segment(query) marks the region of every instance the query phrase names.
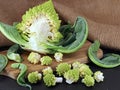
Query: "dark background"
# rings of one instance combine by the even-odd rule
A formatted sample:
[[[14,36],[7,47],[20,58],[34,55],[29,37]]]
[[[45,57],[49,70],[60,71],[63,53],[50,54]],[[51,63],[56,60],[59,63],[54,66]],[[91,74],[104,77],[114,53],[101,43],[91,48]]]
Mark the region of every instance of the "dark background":
[[[103,82],[99,83],[94,83],[96,84],[92,87],[87,87],[83,84],[81,82],[81,80],[80,80],[76,83],[70,85],[65,83],[65,79],[64,82],[61,84],[57,84],[57,85],[53,87],[49,87],[49,88],[45,86],[46,85],[42,82],[44,81],[41,81],[36,84],[32,85],[33,90],[120,90],[120,66],[113,68],[109,69],[101,68],[97,66],[92,63],[91,63],[88,64],[94,73],[96,70],[100,70],[104,73],[104,77],[105,77]],[[0,90],[29,90],[28,88],[22,87],[17,84],[16,80],[14,80],[8,77],[0,75]],[[103,49],[104,53],[111,53],[111,52],[115,53],[120,54],[120,52],[115,51],[106,49]]]

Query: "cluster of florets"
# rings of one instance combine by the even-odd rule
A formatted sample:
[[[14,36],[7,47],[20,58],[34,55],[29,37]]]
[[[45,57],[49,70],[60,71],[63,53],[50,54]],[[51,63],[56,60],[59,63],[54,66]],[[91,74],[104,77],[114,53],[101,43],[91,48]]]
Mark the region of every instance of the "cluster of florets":
[[[65,63],[66,62],[58,64],[56,68],[56,74],[59,76],[63,76],[65,80],[66,78],[66,83],[70,84],[75,83],[81,78],[82,80],[81,82],[85,84],[88,87],[94,86],[95,82],[96,80],[96,82],[100,82],[104,80],[104,77],[102,72],[100,71],[96,71],[94,74],[93,72],[87,64],[85,64],[81,63],[77,61],[71,64]],[[50,87],[51,86],[55,86],[57,82],[58,83],[62,83],[63,79],[62,77],[55,77],[55,74],[54,76],[53,71],[51,67],[49,66],[47,67],[42,70],[43,76],[43,80],[46,86]],[[42,56],[37,53],[31,52],[28,57],[28,59],[31,63],[36,64],[40,61],[41,63],[41,65],[51,65],[52,61],[52,58],[49,56]],[[33,72],[32,72],[28,74],[28,81],[31,83],[37,83],[40,79],[41,81],[42,74],[37,72],[37,71]],[[62,61],[63,55],[63,54],[58,52],[54,54],[54,57],[57,62],[58,62]]]

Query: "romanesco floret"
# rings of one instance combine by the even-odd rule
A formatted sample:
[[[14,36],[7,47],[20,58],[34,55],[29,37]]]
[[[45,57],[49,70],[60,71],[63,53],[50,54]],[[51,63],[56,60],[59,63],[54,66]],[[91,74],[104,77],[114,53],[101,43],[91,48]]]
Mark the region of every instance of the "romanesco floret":
[[[84,77],[86,75],[92,75],[93,73],[91,69],[90,69],[88,65],[84,64],[81,64],[81,66],[79,70],[80,72],[80,77]]]
[[[49,56],[43,56],[40,61],[41,61],[41,65],[50,65],[52,62],[52,58]]]
[[[79,69],[80,68],[82,64],[79,62],[77,61],[72,64],[73,69]]]
[[[66,79],[66,83],[71,84],[78,81],[79,79],[79,70],[77,69],[74,69],[70,70],[66,72],[65,71],[64,78]]]
[[[94,86],[95,82],[94,78],[90,75],[84,75],[86,76],[82,79],[82,83],[83,83],[87,86],[89,87]]]
[[[53,71],[51,67],[48,67],[42,70],[43,74],[44,75],[49,74],[53,74]]]
[[[71,69],[71,65],[67,63],[61,63],[56,67],[56,71],[59,76],[64,75],[64,73]]]
[[[41,55],[37,53],[33,52],[31,52],[28,57],[28,61],[34,64],[36,64],[40,61]]]
[[[57,82],[58,83],[62,83],[63,79],[62,77],[57,78],[57,76],[56,78],[54,74],[46,74],[43,78],[43,80],[46,86],[50,87],[51,86],[55,86]]]
[[[54,55],[55,60],[58,62],[62,61],[63,57],[63,54],[59,52],[56,52]]]
[[[38,71],[34,71],[36,72],[32,72],[28,74],[28,81],[31,83],[37,83],[40,79],[41,81],[42,75],[41,73],[38,73]]]
[[[102,72],[100,71],[96,71],[94,74],[94,80],[95,78],[96,82],[100,82],[104,80],[104,77]]]

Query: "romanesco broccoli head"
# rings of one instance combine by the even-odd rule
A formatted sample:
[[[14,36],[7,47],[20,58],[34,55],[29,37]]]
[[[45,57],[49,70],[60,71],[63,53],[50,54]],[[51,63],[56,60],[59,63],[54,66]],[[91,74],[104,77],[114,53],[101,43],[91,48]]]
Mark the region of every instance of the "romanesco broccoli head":
[[[43,74],[44,75],[49,74],[53,74],[53,71],[51,67],[48,67],[42,70]]]
[[[65,78],[67,83],[70,84],[71,84],[78,81],[79,79],[79,70],[77,69],[73,69],[71,70],[67,70],[69,71],[65,72],[64,77]]]
[[[90,69],[88,65],[84,64],[82,64],[79,70],[80,72],[80,77],[84,77],[86,75],[92,75],[93,73],[91,69]]]
[[[55,86],[56,84],[56,79],[54,74],[46,74],[43,78],[43,80],[46,86],[50,87],[51,86]]]
[[[71,69],[71,65],[67,63],[61,63],[56,67],[56,71],[59,76],[64,75],[64,73]]]
[[[63,57],[63,54],[59,52],[56,52],[54,55],[55,60],[58,62],[62,61]]]
[[[28,61],[34,64],[36,64],[40,61],[41,55],[37,53],[33,52],[31,52],[28,57]]]
[[[40,61],[41,61],[41,65],[50,65],[52,62],[52,58],[49,56],[43,56]]]
[[[47,45],[59,42],[63,37],[61,33],[60,34],[59,29],[61,21],[60,19],[59,21],[59,17],[54,8],[54,6],[52,2],[52,0],[50,0],[44,3],[29,9],[22,17],[22,21],[16,25],[16,27],[19,31],[22,37],[29,43],[25,44],[24,49],[26,49],[39,52],[40,53],[48,53],[52,52],[47,48],[46,44]]]
[[[36,72],[32,72],[28,74],[28,81],[31,83],[37,83],[40,79],[41,81],[42,75],[41,73],[38,73],[38,71],[34,71]]]
[[[82,80],[82,84],[83,82],[86,86],[91,87],[89,86],[94,86],[95,82],[94,78],[90,75],[85,75],[85,76]]]
[[[100,82],[104,80],[104,77],[102,72],[100,71],[96,71],[94,74],[94,80],[95,78],[96,82]]]

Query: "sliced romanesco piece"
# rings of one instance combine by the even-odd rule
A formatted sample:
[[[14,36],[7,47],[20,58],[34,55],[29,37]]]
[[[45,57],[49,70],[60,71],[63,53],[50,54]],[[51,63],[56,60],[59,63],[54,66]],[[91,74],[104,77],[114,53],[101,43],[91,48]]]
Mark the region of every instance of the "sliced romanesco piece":
[[[80,77],[82,77],[82,78],[87,75],[92,75],[93,73],[91,69],[90,69],[88,65],[84,64],[81,64],[81,66],[79,70],[80,72]]]
[[[96,82],[100,82],[104,80],[104,77],[102,72],[100,71],[96,71],[94,74],[94,80],[95,78]]]
[[[52,58],[49,56],[43,56],[40,61],[41,61],[41,65],[50,65],[52,62]]]
[[[77,61],[72,64],[73,69],[80,69],[80,68],[82,64],[79,62]]]
[[[56,75],[53,74],[46,74],[43,78],[43,80],[46,86],[50,87],[51,86],[55,86],[57,82],[58,83],[62,83],[63,79],[62,77],[58,77],[58,78],[54,76]]]
[[[71,69],[71,65],[67,63],[61,63],[56,67],[56,71],[59,76],[65,75],[64,74],[64,73]]]
[[[33,52],[31,52],[28,57],[28,61],[34,64],[36,64],[40,61],[41,55],[37,53]]]
[[[42,75],[41,73],[38,73],[38,71],[34,71],[36,72],[32,72],[28,74],[28,81],[31,83],[37,83],[40,79],[41,81]]]
[[[56,52],[54,55],[55,60],[58,62],[62,61],[63,57],[63,54],[59,52]]]
[[[79,70],[77,69],[73,69],[71,70],[67,70],[69,71],[65,72],[64,77],[66,79],[66,83],[71,84],[78,81],[79,79]]]
[[[95,82],[94,78],[90,75],[84,75],[86,76],[82,79],[82,83],[83,83],[88,87],[94,86]]]
[[[48,67],[42,70],[43,74],[44,75],[49,74],[53,74],[53,71],[51,67]]]

